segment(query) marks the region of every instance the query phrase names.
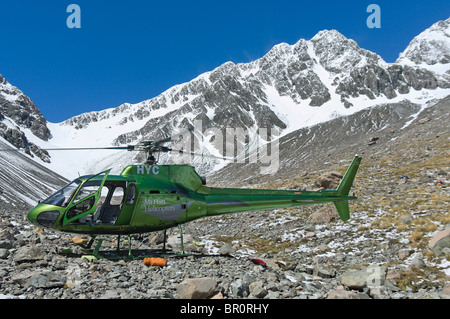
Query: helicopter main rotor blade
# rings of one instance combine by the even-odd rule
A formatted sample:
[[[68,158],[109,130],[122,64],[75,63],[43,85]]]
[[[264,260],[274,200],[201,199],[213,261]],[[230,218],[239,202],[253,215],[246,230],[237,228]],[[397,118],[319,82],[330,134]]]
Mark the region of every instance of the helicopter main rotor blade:
[[[79,150],[127,150],[130,148],[127,146],[125,147],[98,147],[74,148],[49,148],[43,149],[41,150],[51,151],[49,150],[53,151],[57,150],[58,151],[70,151],[74,150],[78,151]]]
[[[190,154],[190,155],[206,157],[211,158],[225,160],[235,160],[232,158],[228,158],[224,156],[222,157],[211,155],[202,154],[189,151],[177,150],[168,148],[168,151],[179,152],[177,153],[184,154]]]
[[[83,150],[102,150],[106,149],[115,150],[128,150],[131,148],[128,146],[126,147],[102,147],[82,148],[44,148],[46,149],[41,148],[38,150],[49,151],[69,151],[76,150],[74,151]],[[24,150],[19,148],[17,149],[0,149],[1,152],[18,152],[22,150]]]

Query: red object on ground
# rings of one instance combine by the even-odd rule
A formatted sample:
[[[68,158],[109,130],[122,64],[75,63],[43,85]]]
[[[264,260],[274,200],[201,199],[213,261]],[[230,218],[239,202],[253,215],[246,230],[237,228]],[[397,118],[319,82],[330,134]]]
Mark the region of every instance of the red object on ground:
[[[262,265],[262,266],[266,267],[266,263],[263,261],[259,259],[251,259],[252,262],[258,265]]]

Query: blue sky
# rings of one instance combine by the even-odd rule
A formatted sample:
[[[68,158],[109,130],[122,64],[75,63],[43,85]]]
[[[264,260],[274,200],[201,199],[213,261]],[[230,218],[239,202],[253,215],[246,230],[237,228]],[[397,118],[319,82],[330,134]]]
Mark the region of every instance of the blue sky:
[[[404,50],[413,37],[436,22],[450,17],[450,2],[446,0],[411,1],[361,0],[337,1],[264,1],[233,1],[166,1],[138,0],[119,1],[93,0],[16,0],[0,2],[0,73],[32,99],[48,121],[59,122],[84,112],[115,107],[125,102],[136,103],[156,96],[174,85],[189,81],[204,72],[209,71],[227,61],[239,62],[249,62],[261,57],[274,45],[283,42],[293,44],[301,38],[310,39],[320,30],[336,29],[347,37],[355,40],[361,47],[375,52],[388,62],[394,62],[400,52]],[[369,29],[365,21],[370,14],[365,11],[371,3],[379,5],[381,12],[381,29]],[[72,2],[81,8],[81,29],[69,29],[65,23],[70,14],[65,11]]]

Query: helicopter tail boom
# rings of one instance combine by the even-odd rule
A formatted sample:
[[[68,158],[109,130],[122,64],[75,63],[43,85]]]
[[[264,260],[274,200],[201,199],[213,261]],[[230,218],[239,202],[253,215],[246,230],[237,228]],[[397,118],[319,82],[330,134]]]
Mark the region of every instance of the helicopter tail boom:
[[[339,216],[343,221],[347,221],[350,217],[349,206],[348,201],[357,199],[357,197],[349,194],[362,157],[355,156],[352,162],[336,190],[307,191],[299,190],[241,189],[225,188],[210,188],[210,193],[206,195],[207,211],[207,216],[211,216],[248,211],[291,207],[310,204],[329,203],[333,203],[338,211]]]

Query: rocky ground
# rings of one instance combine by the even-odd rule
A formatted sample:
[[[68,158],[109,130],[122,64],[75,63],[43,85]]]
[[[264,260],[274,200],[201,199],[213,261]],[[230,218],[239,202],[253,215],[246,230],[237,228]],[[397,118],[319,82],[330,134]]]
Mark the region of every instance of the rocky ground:
[[[450,298],[449,202],[448,169],[446,162],[429,152],[429,158],[421,160],[424,167],[407,175],[387,154],[367,156],[354,187],[359,199],[351,204],[352,218],[347,224],[339,220],[333,206],[307,206],[299,208],[254,212],[202,219],[183,226],[186,253],[191,256],[180,258],[170,257],[165,267],[145,266],[143,258],[114,261],[105,259],[90,260],[84,257],[80,248],[71,242],[73,236],[31,227],[25,219],[25,212],[2,210],[0,238],[0,297],[5,298],[73,298],[77,299],[118,298],[217,298],[320,299],[324,298],[369,299],[446,299]],[[136,236],[132,240],[133,251],[161,248],[161,232]],[[178,229],[169,230],[168,245],[178,254],[180,250]],[[326,178],[302,176],[302,181],[313,188]],[[300,177],[278,184],[278,188],[297,188]],[[115,250],[116,237],[106,237],[102,249]],[[257,263],[254,259],[262,260],[266,266]],[[122,246],[125,250],[128,243],[122,242]],[[342,172],[344,166],[335,169]],[[432,161],[432,167],[425,164]]]

